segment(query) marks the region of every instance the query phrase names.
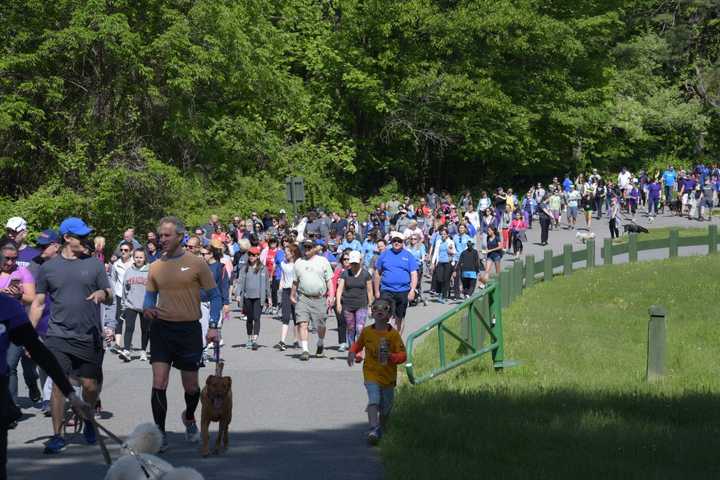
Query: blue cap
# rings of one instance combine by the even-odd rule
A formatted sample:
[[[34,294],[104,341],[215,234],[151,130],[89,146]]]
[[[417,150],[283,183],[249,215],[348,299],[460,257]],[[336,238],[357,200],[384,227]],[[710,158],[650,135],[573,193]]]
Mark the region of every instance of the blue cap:
[[[60,225],[59,230],[60,235],[64,235],[68,234],[80,236],[84,236],[89,235],[93,230],[82,219],[75,217],[69,217],[64,220]]]
[[[57,232],[51,229],[48,229],[41,232],[38,236],[36,240],[36,244],[41,246],[45,246],[49,245],[53,243],[59,243],[60,238]]]
[[[325,241],[321,239],[317,239],[316,241],[315,239],[315,244],[319,246],[323,246],[325,245]]]

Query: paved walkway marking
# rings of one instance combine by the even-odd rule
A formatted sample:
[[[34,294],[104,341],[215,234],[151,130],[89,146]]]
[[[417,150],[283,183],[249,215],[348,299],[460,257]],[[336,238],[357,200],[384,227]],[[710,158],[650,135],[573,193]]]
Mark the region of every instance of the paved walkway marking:
[[[243,348],[246,339],[244,322],[234,319],[224,327],[225,346],[222,354],[226,361],[225,372],[233,377],[233,420],[231,427],[229,451],[223,455],[201,459],[197,446],[185,444],[179,417],[184,405],[178,372],[172,373],[168,395],[169,408],[167,424],[171,448],[164,457],[176,466],[193,466],[208,479],[246,478],[251,479],[382,479],[382,468],[376,450],[365,444],[366,418],[364,411],[366,400],[360,364],[350,369],[345,362],[345,355],[336,351],[337,333],[331,330],[327,337],[326,358],[301,362],[296,358],[300,351],[291,349],[283,353],[271,347],[279,340],[280,322],[264,315],[260,339],[261,348],[256,353]],[[37,409],[29,408],[24,411],[30,416],[9,434],[9,479],[54,480],[68,478],[101,479],[106,471],[98,446],[85,446],[81,435],[71,436],[68,448],[56,457],[42,454],[43,443],[51,432],[50,420],[39,415]],[[102,398],[107,414],[101,423],[123,438],[139,423],[153,421],[150,409],[151,374],[149,364],[136,361],[126,364],[113,355],[108,355],[104,364],[106,381]],[[428,306],[409,308],[406,328],[415,329],[453,306],[430,302]],[[575,238],[575,231],[561,229],[550,232],[550,244],[557,255],[565,243],[573,243],[575,250],[583,247]],[[653,226],[707,227],[707,222],[699,223],[673,217],[659,217]],[[539,223],[529,232],[524,252],[535,254],[539,260],[545,247],[534,244],[539,241]],[[608,236],[607,219],[593,223],[597,246]],[[214,370],[212,363],[201,371],[201,383]],[[654,252],[650,258],[665,258],[667,252]],[[115,460],[121,452],[114,445],[111,454]],[[697,254],[704,254],[707,247],[695,247]],[[503,265],[511,265],[512,261],[506,256]],[[26,394],[21,380],[21,395]],[[329,323],[333,328],[336,322],[332,318]]]

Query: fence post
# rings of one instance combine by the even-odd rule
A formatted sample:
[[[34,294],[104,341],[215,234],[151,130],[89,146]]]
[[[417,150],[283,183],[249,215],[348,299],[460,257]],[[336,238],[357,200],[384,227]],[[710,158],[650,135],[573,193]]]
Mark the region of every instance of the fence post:
[[[522,260],[517,260],[515,264],[516,269],[514,277],[514,284],[515,296],[517,297],[522,295],[523,285],[523,277],[524,273],[523,262]]]
[[[628,259],[630,263],[637,262],[638,258],[637,234],[637,233],[629,233],[628,254]]]
[[[678,256],[679,235],[679,231],[676,229],[671,229],[669,237],[669,257],[674,258]]]
[[[708,228],[708,253],[711,254],[717,253],[718,236],[718,232],[717,225],[710,225]]]
[[[493,334],[498,344],[497,348],[492,351],[493,365],[496,371],[501,371],[504,358],[504,344],[502,318],[502,311],[500,297],[502,296],[502,292],[497,292],[497,290],[493,290],[490,295],[489,301],[490,323]]]
[[[543,280],[547,282],[548,281],[552,280],[553,276],[553,269],[552,265],[553,255],[553,251],[547,248],[544,252],[544,273]]]
[[[608,238],[605,238],[603,244],[603,255],[604,265],[612,265],[613,261],[612,247],[613,247],[612,243],[612,239]]]
[[[590,269],[595,267],[595,262],[596,248],[594,239],[589,239],[586,243],[586,268]]]
[[[648,326],[648,344],[647,363],[646,378],[648,382],[653,382],[661,379],[665,372],[666,346],[666,311],[664,307],[654,305],[649,308],[650,319]]]
[[[507,270],[503,270],[500,274],[501,303],[503,309],[510,305],[510,272]]]
[[[566,243],[563,247],[563,275],[568,275],[572,274],[573,265],[572,258],[572,245]]]
[[[528,288],[534,285],[535,281],[535,259],[534,255],[526,255],[525,264],[525,288]]]

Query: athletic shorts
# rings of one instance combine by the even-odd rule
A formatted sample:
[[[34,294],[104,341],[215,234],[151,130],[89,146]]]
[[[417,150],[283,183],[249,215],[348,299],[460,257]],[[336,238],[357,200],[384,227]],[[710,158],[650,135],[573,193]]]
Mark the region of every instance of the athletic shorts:
[[[408,291],[404,292],[399,292],[381,291],[380,298],[385,299],[389,301],[393,307],[393,316],[396,318],[402,319],[405,317],[408,304]]]
[[[181,322],[172,322],[156,319],[151,322],[150,334],[151,354],[150,362],[166,363],[182,371],[197,371],[200,367],[202,360],[203,345],[202,328],[199,321]]]
[[[328,314],[327,311],[327,306],[325,297],[314,298],[299,294],[298,302],[295,307],[296,323],[308,323],[317,328],[325,328]]]
[[[378,407],[381,414],[385,416],[389,415],[392,409],[394,397],[394,386],[384,387],[374,382],[365,382],[365,385],[368,397],[368,406],[374,405]]]
[[[568,217],[572,218],[576,218],[578,214],[578,207],[569,206],[568,209]]]
[[[93,379],[102,381],[102,369],[101,365],[102,361],[94,362],[77,356],[73,354],[58,350],[59,349],[48,348],[57,360],[64,374],[70,376],[81,378]]]

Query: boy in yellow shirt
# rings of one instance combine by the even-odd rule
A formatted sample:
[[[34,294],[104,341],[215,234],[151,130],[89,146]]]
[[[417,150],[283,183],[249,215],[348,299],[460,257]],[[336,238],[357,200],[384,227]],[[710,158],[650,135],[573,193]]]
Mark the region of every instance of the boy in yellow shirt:
[[[392,304],[383,298],[375,300],[372,306],[373,324],[364,328],[356,342],[352,345],[348,353],[347,361],[349,366],[363,360],[359,355],[364,348],[366,355],[363,367],[364,381],[368,396],[368,403],[367,410],[370,429],[368,436],[368,442],[374,445],[379,440],[392,408],[397,374],[397,365],[406,361],[405,347],[399,333],[388,322],[392,314]]]

